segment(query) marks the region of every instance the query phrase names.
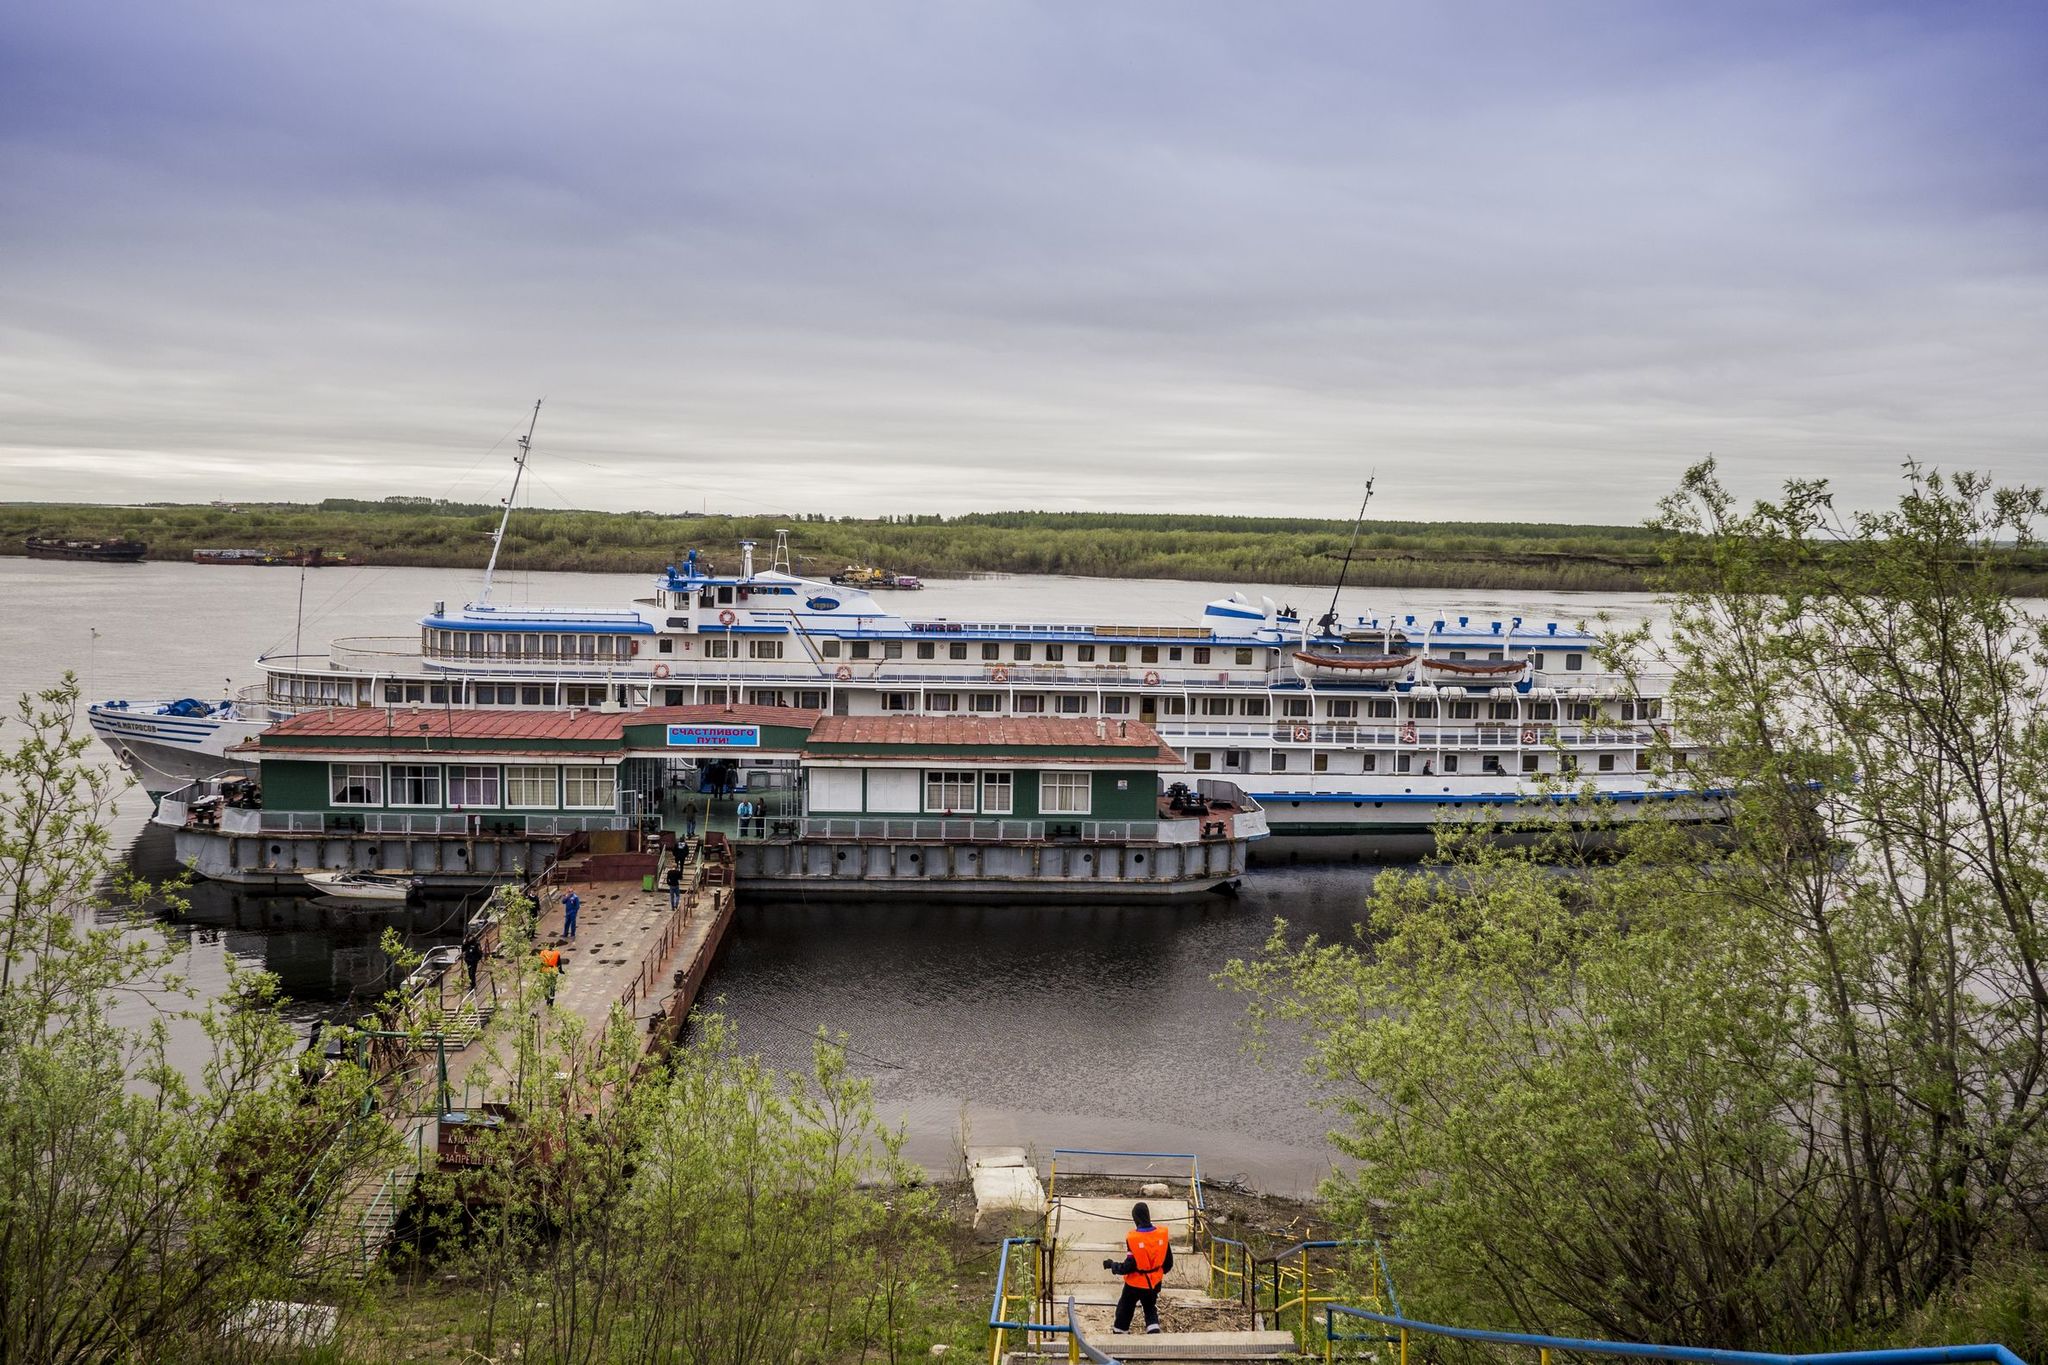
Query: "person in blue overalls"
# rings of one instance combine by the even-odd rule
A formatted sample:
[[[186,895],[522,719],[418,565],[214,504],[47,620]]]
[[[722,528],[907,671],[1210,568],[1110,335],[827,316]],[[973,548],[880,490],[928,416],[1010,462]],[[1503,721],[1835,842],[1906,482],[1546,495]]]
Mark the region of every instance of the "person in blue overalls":
[[[564,937],[569,940],[574,940],[576,936],[578,915],[582,900],[572,888],[563,898],[564,922]]]

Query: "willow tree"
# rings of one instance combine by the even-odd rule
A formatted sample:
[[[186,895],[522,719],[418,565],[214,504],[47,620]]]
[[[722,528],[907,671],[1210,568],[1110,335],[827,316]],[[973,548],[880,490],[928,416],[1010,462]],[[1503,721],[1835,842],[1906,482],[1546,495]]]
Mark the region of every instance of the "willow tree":
[[[1618,831],[1619,851],[1599,861],[1447,838],[1440,869],[1379,879],[1358,941],[1330,944],[1276,934],[1262,957],[1225,973],[1250,999],[1253,1021],[1297,1020],[1343,1120],[1332,1139],[1356,1164],[1331,1189],[1356,1222],[1383,1230],[1409,1308],[1468,1322],[1746,1347],[1798,1347],[1878,1334],[2013,1247],[2040,1245],[2048,1161],[2048,974],[2040,915],[2048,906],[2048,633],[1995,579],[2000,551],[2031,547],[2042,495],[1910,468],[1896,508],[1841,517],[1824,484],[1792,483],[1780,499],[1741,510],[1704,464],[1663,505],[1659,526],[1677,535],[1668,584],[1671,635],[1624,640],[1620,670],[1671,669],[1673,715],[1706,756],[1659,750],[1657,778],[1727,816],[1718,828],[1649,821]]]
[[[73,732],[78,688],[70,681],[22,700],[8,727],[16,742],[0,756],[0,1096],[0,1361],[71,1362],[225,1358],[235,1349],[227,1325],[256,1299],[287,1293],[302,1264],[305,1233],[378,1143],[375,1125],[355,1124],[360,1078],[309,1090],[289,1064],[295,1038],[274,1007],[274,983],[261,974],[236,973],[222,1002],[203,1005],[173,973],[174,949],[142,912],[154,892],[116,866],[106,819],[115,790],[104,771],[84,761],[90,737]],[[172,1056],[173,1024],[201,1040],[191,1056]]]

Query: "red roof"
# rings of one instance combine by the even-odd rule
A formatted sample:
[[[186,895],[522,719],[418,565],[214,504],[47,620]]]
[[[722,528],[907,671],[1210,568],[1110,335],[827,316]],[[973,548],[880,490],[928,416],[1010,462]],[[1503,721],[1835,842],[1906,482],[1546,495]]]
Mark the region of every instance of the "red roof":
[[[436,739],[617,741],[627,725],[678,723],[772,725],[806,729],[818,718],[814,710],[757,706],[696,705],[649,708],[627,712],[476,709],[455,709],[418,706],[339,708],[305,712],[289,717],[262,733],[264,742],[285,741],[302,748],[300,742],[339,737],[417,741],[423,733]]]

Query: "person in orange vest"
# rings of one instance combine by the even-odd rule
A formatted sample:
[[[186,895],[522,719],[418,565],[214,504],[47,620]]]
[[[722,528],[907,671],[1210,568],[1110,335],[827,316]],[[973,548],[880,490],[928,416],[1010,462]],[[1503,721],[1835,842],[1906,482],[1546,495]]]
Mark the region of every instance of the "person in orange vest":
[[[543,973],[546,1003],[552,1007],[555,1000],[557,984],[563,971],[562,954],[559,948],[549,945],[539,949],[539,959]]]
[[[1133,1229],[1125,1234],[1126,1256],[1122,1261],[1104,1259],[1104,1268],[1123,1277],[1124,1285],[1115,1313],[1111,1332],[1125,1334],[1131,1327],[1135,1308],[1142,1305],[1146,1321],[1145,1332],[1151,1334],[1162,1332],[1157,1306],[1158,1297],[1166,1275],[1174,1265],[1169,1231],[1153,1226],[1148,1205],[1139,1201],[1132,1208]]]

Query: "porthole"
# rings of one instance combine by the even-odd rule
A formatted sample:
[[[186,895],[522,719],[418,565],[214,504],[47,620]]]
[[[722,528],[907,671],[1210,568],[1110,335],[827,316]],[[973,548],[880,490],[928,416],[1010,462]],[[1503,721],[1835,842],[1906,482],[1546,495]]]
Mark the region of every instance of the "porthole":
[[[909,861],[914,864],[921,862],[921,855],[915,852],[909,853]]]
[[[1092,863],[1093,859],[1092,853],[1084,853],[1082,860],[1084,864],[1088,864]]]
[[[843,862],[847,859],[847,854],[844,850],[840,850],[835,855],[836,861]]]
[[[1145,856],[1141,853],[1136,853],[1133,859],[1134,865],[1142,865],[1145,860]]]
[[[270,852],[273,857],[281,855],[282,849],[281,845],[277,844],[273,844],[270,848]]]

